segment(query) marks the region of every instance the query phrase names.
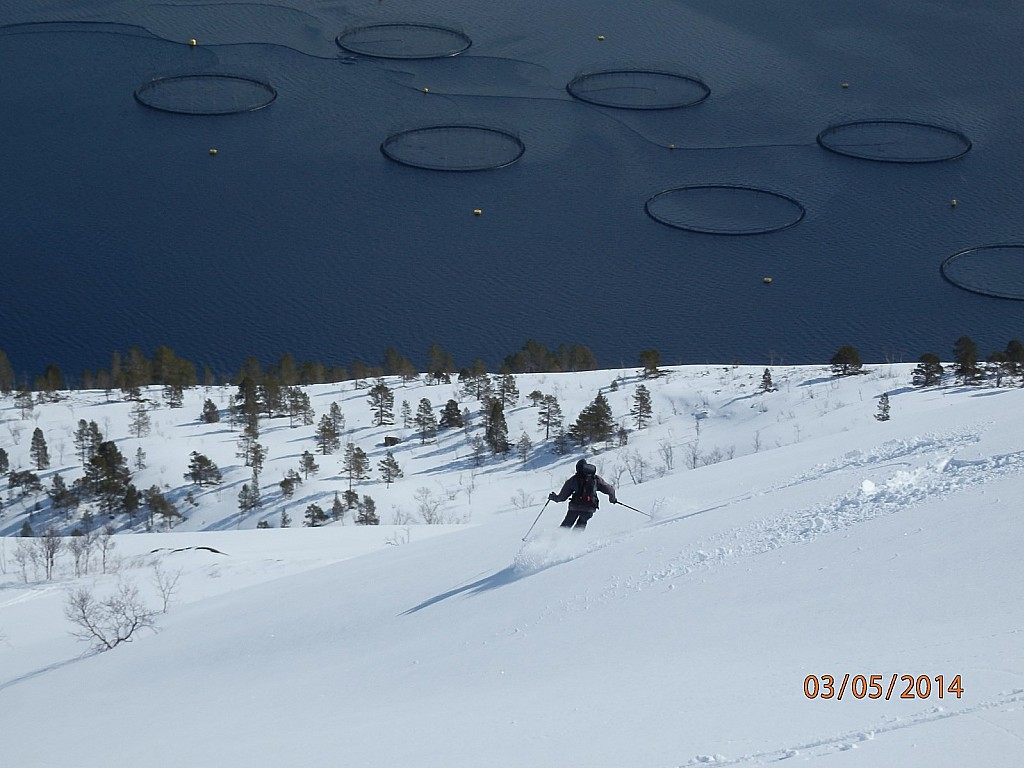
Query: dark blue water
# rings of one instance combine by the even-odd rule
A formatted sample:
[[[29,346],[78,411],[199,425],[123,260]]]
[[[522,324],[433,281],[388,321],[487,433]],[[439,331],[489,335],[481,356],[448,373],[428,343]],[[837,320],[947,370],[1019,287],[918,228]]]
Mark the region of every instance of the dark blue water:
[[[16,2],[0,0],[0,24],[66,21],[0,29],[0,156],[2,160],[0,345],[19,372],[36,373],[53,361],[69,373],[108,365],[110,350],[169,344],[180,356],[232,371],[251,353],[271,362],[284,352],[343,366],[355,358],[376,363],[389,345],[423,365],[429,344],[438,342],[464,364],[479,356],[494,365],[528,339],[589,345],[603,365],[634,364],[641,348],[658,348],[664,362],[822,362],[844,344],[854,344],[866,360],[915,359],[925,351],[947,356],[957,336],[970,334],[986,353],[1024,334],[1024,303],[972,294],[943,280],[938,267],[949,254],[988,243],[1024,243],[1024,108],[1018,85],[1024,17],[1013,2],[811,2],[690,0],[525,2],[497,5],[464,0],[249,3]],[[668,188],[726,184],[762,189],[797,200],[807,211],[796,226],[767,234],[736,236],[676,230],[645,215],[645,201]],[[451,174],[402,166],[381,155],[380,143],[398,131],[449,123],[484,125],[514,133],[527,147],[519,162],[498,170]],[[825,151],[814,139],[828,125],[871,118],[938,124],[970,137],[971,152],[948,162],[904,164],[855,159]],[[260,111],[226,116],[194,116],[159,112],[135,102],[133,90],[153,78],[199,72],[238,74],[272,83],[278,99]],[[574,101],[564,85],[584,71],[640,67],[700,78],[711,96],[694,107],[653,111],[614,109]],[[391,60],[350,55],[333,42],[345,28],[385,21],[432,23],[457,28],[474,42],[463,55],[443,59]]]

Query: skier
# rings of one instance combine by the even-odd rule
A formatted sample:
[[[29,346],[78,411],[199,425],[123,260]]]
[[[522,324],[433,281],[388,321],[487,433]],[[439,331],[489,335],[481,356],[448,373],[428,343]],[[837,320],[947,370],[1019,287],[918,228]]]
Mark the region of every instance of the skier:
[[[560,527],[583,530],[599,506],[597,491],[604,493],[609,497],[610,503],[617,504],[614,487],[597,475],[595,466],[587,463],[586,459],[580,459],[576,465],[576,473],[567,480],[559,493],[550,492],[548,501],[561,502],[569,499],[568,512]]]

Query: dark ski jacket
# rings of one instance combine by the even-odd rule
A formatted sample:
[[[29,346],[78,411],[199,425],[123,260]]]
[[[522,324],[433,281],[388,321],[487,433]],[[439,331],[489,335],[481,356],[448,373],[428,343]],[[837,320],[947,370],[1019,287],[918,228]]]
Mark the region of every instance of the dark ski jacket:
[[[595,495],[594,504],[589,504],[578,501],[572,497],[575,492],[580,489],[583,481],[583,475],[576,473],[567,480],[558,494],[553,497],[552,501],[563,502],[570,498],[568,511],[595,511],[598,506],[598,500]],[[597,490],[607,495],[612,503],[616,503],[615,491],[612,485],[608,483],[598,475],[595,476]]]

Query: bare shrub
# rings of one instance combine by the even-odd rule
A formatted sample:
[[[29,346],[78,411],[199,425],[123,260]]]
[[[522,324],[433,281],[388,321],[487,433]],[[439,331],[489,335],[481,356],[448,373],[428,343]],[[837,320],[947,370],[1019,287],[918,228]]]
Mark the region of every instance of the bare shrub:
[[[647,462],[638,451],[633,451],[624,453],[623,459],[627,471],[634,485],[642,484],[646,478],[646,472],[648,468]]]
[[[153,563],[153,577],[152,582],[160,595],[162,604],[161,613],[166,613],[171,600],[178,590],[178,583],[182,574],[182,569],[180,568],[172,572],[163,571],[159,563]]]
[[[102,651],[111,649],[122,643],[130,642],[139,630],[154,627],[156,613],[144,605],[135,586],[122,581],[115,593],[103,600],[97,600],[89,589],[83,588],[71,592],[65,604],[64,616],[78,628],[71,631],[71,635],[92,645],[95,650]]]
[[[392,509],[391,525],[396,526],[406,526],[418,523],[414,516],[402,507],[397,506]]]
[[[409,543],[411,536],[411,532],[409,526],[404,526],[401,531],[396,531],[386,540],[386,544],[394,546],[400,546]]]
[[[621,485],[622,476],[626,473],[626,467],[622,464],[617,463],[611,467],[610,476],[612,484],[616,488]]]
[[[75,576],[77,577],[88,574],[93,546],[95,543],[95,537],[91,532],[87,532],[81,535],[75,535],[70,538],[67,545],[68,549],[73,561]]]
[[[113,539],[114,530],[110,525],[106,525],[97,538],[97,543],[99,547],[101,555],[101,563],[102,573],[106,574],[108,571],[108,566],[113,566],[116,571],[116,564],[111,556],[112,551],[116,545]]]
[[[667,470],[671,471],[674,467],[674,448],[670,441],[666,439],[659,443],[658,453],[662,459]]]
[[[44,535],[34,540],[37,544],[39,554],[39,558],[43,565],[46,581],[52,580],[54,568],[56,563],[57,557],[63,547],[63,541],[55,527],[51,526],[46,531]]]
[[[33,577],[36,578],[38,573],[37,564],[36,550],[30,538],[19,538],[16,543],[14,555],[14,561],[21,573],[23,582],[29,582],[28,567],[31,563],[33,567]]]
[[[515,495],[511,496],[511,502],[516,509],[525,509],[531,507],[533,504],[533,497],[522,489],[518,489]]]
[[[445,523],[442,511],[443,499],[435,497],[429,488],[421,487],[415,492],[414,497],[417,503],[417,510],[424,523],[429,525]]]

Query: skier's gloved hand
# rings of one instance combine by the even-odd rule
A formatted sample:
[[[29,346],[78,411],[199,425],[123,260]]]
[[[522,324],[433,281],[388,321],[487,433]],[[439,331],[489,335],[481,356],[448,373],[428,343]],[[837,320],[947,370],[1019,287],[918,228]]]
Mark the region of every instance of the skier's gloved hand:
[[[609,499],[610,503],[614,505],[618,503],[617,499],[618,498],[612,497]]]
[[[557,496],[554,492],[550,492],[548,498],[549,501],[557,501]]]

